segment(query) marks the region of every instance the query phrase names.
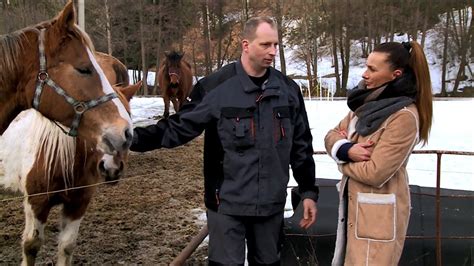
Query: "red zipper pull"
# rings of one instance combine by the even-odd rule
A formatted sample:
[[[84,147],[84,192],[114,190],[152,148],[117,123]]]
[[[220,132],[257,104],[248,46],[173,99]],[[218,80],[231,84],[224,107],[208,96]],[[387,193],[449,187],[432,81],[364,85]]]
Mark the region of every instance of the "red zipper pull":
[[[216,189],[215,193],[216,199],[217,206],[218,205],[220,205],[219,193],[219,189]]]

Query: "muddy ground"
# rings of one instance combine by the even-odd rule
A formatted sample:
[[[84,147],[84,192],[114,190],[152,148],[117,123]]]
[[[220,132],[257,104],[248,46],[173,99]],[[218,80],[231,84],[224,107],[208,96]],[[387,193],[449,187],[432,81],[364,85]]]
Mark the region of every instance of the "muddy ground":
[[[202,221],[196,217],[204,212],[202,164],[203,138],[199,138],[188,144],[174,149],[165,149],[144,153],[131,153],[126,176],[115,186],[100,186],[82,222],[76,248],[74,252],[74,264],[87,264],[91,265],[106,264],[112,265],[123,264],[168,265],[180,253],[190,240],[202,227]],[[0,213],[0,265],[9,264],[19,264],[21,260],[21,238],[24,222],[21,198],[1,202]],[[41,264],[50,264],[56,262],[56,250],[58,230],[58,207],[51,214],[45,230],[45,242],[38,256],[37,262]],[[207,249],[205,245],[199,248],[186,263],[190,265],[205,265]],[[19,195],[0,190],[0,200],[10,199]]]

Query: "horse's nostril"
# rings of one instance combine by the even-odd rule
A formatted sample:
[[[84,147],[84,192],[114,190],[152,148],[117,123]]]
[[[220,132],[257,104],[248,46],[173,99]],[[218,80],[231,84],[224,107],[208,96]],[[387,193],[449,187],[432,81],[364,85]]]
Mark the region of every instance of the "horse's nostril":
[[[116,150],[113,144],[112,143],[112,142],[106,134],[103,138],[103,142],[108,150],[108,151],[105,152],[111,154],[112,152]]]
[[[105,165],[104,161],[102,159],[99,164],[99,168],[100,172],[106,172]]]
[[[107,170],[105,170],[105,165],[104,161],[100,161],[99,166],[99,171],[102,175],[106,175]]]
[[[125,143],[123,144],[123,148],[126,149],[128,149],[132,143],[133,139],[132,131],[131,130],[127,128],[124,133],[125,137]]]

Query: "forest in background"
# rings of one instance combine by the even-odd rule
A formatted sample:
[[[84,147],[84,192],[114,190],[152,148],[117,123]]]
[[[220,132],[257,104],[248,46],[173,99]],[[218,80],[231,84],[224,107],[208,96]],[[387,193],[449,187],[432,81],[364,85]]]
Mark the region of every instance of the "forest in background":
[[[185,59],[191,63],[195,76],[204,76],[216,71],[224,65],[239,58],[240,52],[239,36],[244,22],[250,17],[265,14],[274,18],[278,26],[280,43],[279,60],[275,63],[286,75],[285,45],[298,45],[297,57],[307,65],[305,78],[309,80],[309,89],[314,90],[318,85],[318,58],[332,56],[336,87],[335,96],[345,96],[350,67],[350,61],[354,55],[365,58],[377,43],[393,40],[395,36],[406,36],[406,40],[415,40],[425,46],[426,32],[441,23],[442,27],[436,28],[436,42],[442,52],[437,56],[443,59],[441,96],[453,95],[459,89],[472,92],[473,88],[458,88],[461,81],[474,79],[472,66],[474,58],[474,33],[472,17],[472,0],[263,0],[85,0],[85,30],[91,37],[97,50],[111,54],[126,64],[128,68],[137,70],[137,79],[146,78],[148,71],[153,71],[163,58],[165,51],[174,50],[185,52]],[[67,0],[0,0],[0,34],[5,34],[53,17],[65,4]],[[159,90],[156,80],[154,86],[143,85],[140,95],[157,94]],[[449,64],[456,64],[457,72],[456,77],[448,77],[446,70]],[[453,88],[447,90],[446,82],[454,82]]]

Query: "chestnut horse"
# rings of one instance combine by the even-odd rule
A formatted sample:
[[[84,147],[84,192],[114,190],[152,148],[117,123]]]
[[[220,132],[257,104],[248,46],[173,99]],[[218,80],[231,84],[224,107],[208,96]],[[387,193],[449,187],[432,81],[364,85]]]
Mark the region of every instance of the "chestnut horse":
[[[23,264],[32,265],[42,242],[44,225],[51,207],[57,204],[63,204],[62,231],[59,238],[58,265],[70,264],[80,221],[95,189],[84,189],[80,193],[73,190],[35,196],[28,195],[93,184],[100,174],[114,180],[122,174],[123,166],[132,138],[132,128],[127,101],[138,87],[129,86],[116,92],[110,84],[94,56],[92,45],[88,36],[75,25],[75,13],[72,1],[70,1],[56,18],[10,34],[0,36],[0,134],[6,133],[2,136],[0,156],[6,169],[0,171],[0,175],[5,175],[3,182],[8,186],[16,188],[25,194],[24,207],[26,220],[23,238]],[[32,107],[39,111],[26,110],[15,118],[21,111]]]
[[[23,265],[33,265],[44,238],[44,228],[51,208],[57,205],[62,205],[61,232],[59,236],[58,255],[58,265],[71,265],[73,252],[78,234],[80,224],[96,188],[95,184],[104,179],[108,181],[116,181],[122,175],[128,152],[119,152],[113,156],[105,154],[80,137],[74,138],[63,133],[66,126],[58,127],[56,123],[46,118],[34,109],[27,109],[18,115],[0,138],[0,184],[7,188],[22,192],[25,196],[24,204],[25,220],[25,226],[22,243],[23,249]],[[141,82],[134,85],[113,87],[129,113],[129,101],[134,94],[141,86]],[[115,75],[108,75],[109,81],[117,83]],[[106,68],[111,65],[100,65]]]
[[[95,52],[95,56],[97,61],[101,67],[105,75],[109,81],[113,86],[125,86],[129,85],[129,77],[127,67],[120,61],[116,58],[108,54],[100,52]]]
[[[192,88],[192,73],[190,64],[183,59],[184,54],[173,51],[165,53],[165,59],[160,65],[158,73],[158,80],[164,102],[164,113],[163,115],[166,119],[169,115],[170,99],[176,112],[177,113],[190,93]]]

